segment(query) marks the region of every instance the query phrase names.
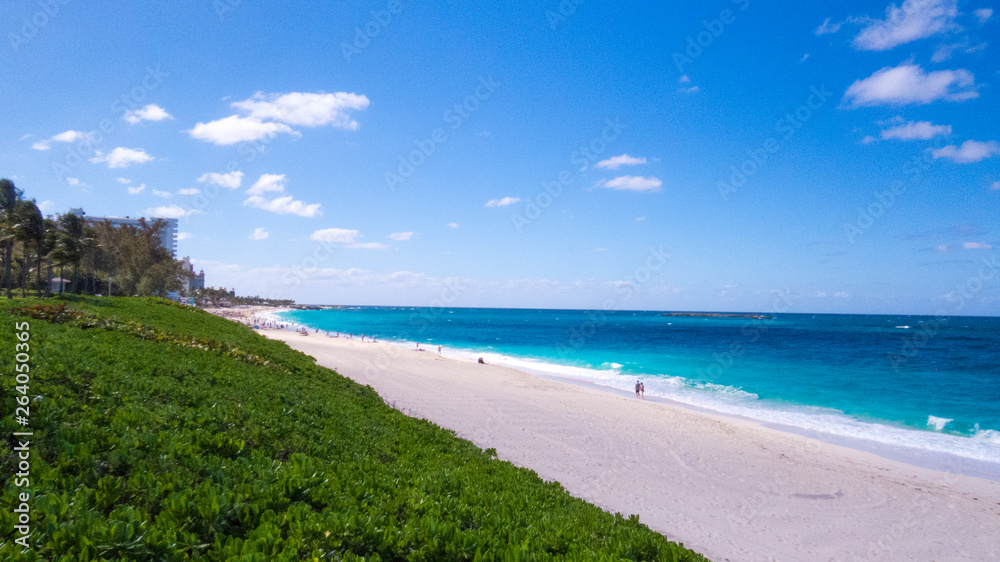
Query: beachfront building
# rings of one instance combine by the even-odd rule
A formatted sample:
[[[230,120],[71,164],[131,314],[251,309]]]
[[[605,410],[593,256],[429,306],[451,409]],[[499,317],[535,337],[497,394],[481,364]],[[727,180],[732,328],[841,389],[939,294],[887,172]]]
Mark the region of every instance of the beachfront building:
[[[143,217],[133,218],[128,216],[124,217],[90,216],[85,214],[82,208],[74,208],[69,210],[69,214],[74,214],[90,222],[99,222],[108,221],[115,227],[126,225],[138,228],[141,228],[143,223],[149,224],[160,219],[166,223],[166,227],[160,232],[160,240],[163,247],[170,251],[172,257],[176,260],[177,247],[178,219],[161,217],[154,217],[147,219]]]
[[[193,265],[189,257],[185,256],[181,261],[184,265],[185,270],[191,275],[185,279],[187,295],[196,290],[204,289],[205,285],[205,275],[204,270],[200,270],[197,274],[195,274]]]

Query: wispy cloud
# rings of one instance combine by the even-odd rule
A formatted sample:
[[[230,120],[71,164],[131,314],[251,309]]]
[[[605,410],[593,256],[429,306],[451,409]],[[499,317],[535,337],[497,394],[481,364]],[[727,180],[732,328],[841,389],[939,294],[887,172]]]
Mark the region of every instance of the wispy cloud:
[[[389,234],[388,237],[389,238],[396,241],[406,241],[410,239],[415,233],[411,231],[406,232],[398,232]]]
[[[485,206],[488,207],[505,207],[519,202],[521,199],[517,197],[508,197],[510,196],[499,199],[493,199],[488,201]]]
[[[882,130],[880,135],[883,140],[927,140],[940,135],[950,135],[953,128],[949,125],[935,125],[928,121],[912,122]]]
[[[178,195],[187,196],[191,196],[200,194],[202,190],[195,188],[185,188],[177,191]]]
[[[622,166],[626,166],[646,164],[648,160],[644,157],[633,157],[627,154],[622,154],[622,155],[603,160],[595,164],[595,168],[601,168],[615,170]]]
[[[946,158],[958,163],[972,163],[980,161],[984,159],[1000,155],[1000,143],[993,141],[982,142],[971,140],[967,140],[959,146],[949,145],[932,151],[933,158]]]
[[[891,5],[886,8],[885,19],[872,21],[860,31],[853,41],[855,48],[862,50],[879,51],[888,50],[900,45],[939,34],[956,27],[954,20],[958,14],[957,0],[905,0],[901,6]]]
[[[831,22],[832,18],[826,18],[822,23],[814,29],[814,34],[819,36],[829,34],[837,33],[843,25],[843,22],[833,23]]]
[[[265,239],[269,237],[269,232],[262,227],[256,227],[250,237],[250,239],[257,240],[261,240]]]
[[[980,24],[984,24],[992,18],[994,11],[990,8],[983,8],[981,9],[976,9],[973,13],[977,19]]]
[[[974,75],[966,69],[925,72],[919,65],[907,62],[895,67],[884,67],[867,78],[855,81],[847,90],[844,97],[844,103],[855,106],[926,104],[939,100],[952,101],[962,101],[978,97],[978,93],[974,88],[975,84]]]
[[[155,218],[180,218],[200,213],[201,211],[194,209],[185,209],[175,204],[174,205],[162,206],[146,209],[145,214],[147,216]]]
[[[31,149],[42,151],[51,149],[51,142],[70,143],[81,141],[92,141],[94,137],[94,133],[89,133],[73,130],[66,130],[68,131],[54,135],[50,138],[38,141],[31,145]]]
[[[623,191],[655,192],[660,190],[662,185],[662,181],[654,176],[646,177],[625,175],[610,180],[598,182],[595,187],[600,188]]]
[[[141,184],[141,185],[137,187],[133,186],[128,186],[127,190],[129,194],[134,195],[140,193],[146,189],[146,185],[145,184]]]
[[[223,174],[214,172],[202,174],[196,181],[203,183],[208,183],[223,187],[230,189],[236,189],[240,187],[244,173],[241,171],[236,171]]]
[[[321,204],[307,204],[299,200],[294,200],[292,196],[280,197],[272,200],[268,200],[260,196],[252,196],[244,201],[244,205],[260,209],[278,214],[292,214],[303,217],[310,218],[322,215],[321,209]]]

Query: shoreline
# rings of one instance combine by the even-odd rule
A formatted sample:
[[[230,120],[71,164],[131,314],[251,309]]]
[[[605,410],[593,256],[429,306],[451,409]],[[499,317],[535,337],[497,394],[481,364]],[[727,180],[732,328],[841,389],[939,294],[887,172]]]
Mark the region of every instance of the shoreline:
[[[884,458],[927,469],[960,474],[1000,482],[1000,462],[963,454],[954,449],[971,446],[964,441],[974,439],[968,436],[926,431],[916,428],[869,421],[856,420],[845,415],[840,419],[834,419],[832,426],[816,427],[816,421],[806,414],[793,410],[772,410],[765,405],[757,409],[750,407],[736,407],[726,404],[707,404],[650,392],[647,399],[695,411],[749,422],[780,431],[878,455]],[[571,367],[550,363],[534,358],[510,356],[495,350],[476,351],[457,347],[445,349],[445,357],[476,363],[476,356],[483,355],[490,364],[498,364],[534,375],[541,378],[585,387],[618,395],[631,395],[631,391],[588,378],[586,374],[561,373],[551,367],[594,371],[586,367]],[[315,328],[277,317],[279,313],[293,310],[286,308],[268,308],[267,318],[285,323],[288,329],[303,327],[311,331]],[[404,349],[412,350],[416,342],[387,339],[378,342]],[[419,342],[430,350],[439,343]],[[914,444],[913,438],[935,441]],[[791,415],[791,420],[781,418]]]
[[[758,422],[659,400],[640,400],[585,384],[573,384],[499,365],[481,365],[429,351],[421,353],[396,345],[271,329],[259,333],[285,342],[346,377],[375,388],[386,403],[412,416],[427,419],[484,448],[495,448],[502,459],[536,471],[543,479],[559,481],[570,493],[610,511],[637,515],[652,528],[717,560],[775,559],[855,560],[878,554],[883,559],[986,559],[1000,548],[1000,537],[995,531],[1000,515],[1000,482],[909,465],[867,452],[807,437]]]

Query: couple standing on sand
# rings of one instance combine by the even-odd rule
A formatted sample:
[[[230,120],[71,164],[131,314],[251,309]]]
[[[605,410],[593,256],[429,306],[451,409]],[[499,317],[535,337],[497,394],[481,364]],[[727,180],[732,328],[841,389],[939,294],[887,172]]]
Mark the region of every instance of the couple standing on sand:
[[[644,385],[641,381],[637,380],[635,384],[635,387],[636,397],[640,397],[640,395],[643,400],[644,398]]]

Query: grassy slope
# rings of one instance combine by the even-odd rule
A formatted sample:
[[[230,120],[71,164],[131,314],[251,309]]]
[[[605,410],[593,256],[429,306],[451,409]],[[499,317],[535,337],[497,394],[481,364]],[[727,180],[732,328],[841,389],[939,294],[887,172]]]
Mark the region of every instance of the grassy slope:
[[[14,472],[13,374],[14,322],[24,320],[24,307],[59,304],[59,300],[16,299],[1,306],[0,354],[4,375],[0,447],[0,559],[265,560],[704,560],[630,518],[611,515],[566,493],[557,483],[545,483],[534,473],[502,461],[429,422],[409,418],[385,405],[375,392],[314,364],[311,358],[240,326],[202,312],[154,299],[69,299],[69,308],[83,315],[30,319],[32,421],[33,552],[22,557],[13,542]]]

